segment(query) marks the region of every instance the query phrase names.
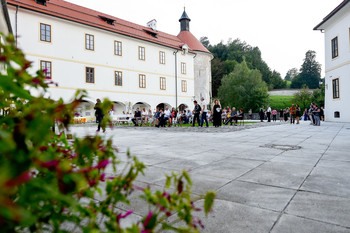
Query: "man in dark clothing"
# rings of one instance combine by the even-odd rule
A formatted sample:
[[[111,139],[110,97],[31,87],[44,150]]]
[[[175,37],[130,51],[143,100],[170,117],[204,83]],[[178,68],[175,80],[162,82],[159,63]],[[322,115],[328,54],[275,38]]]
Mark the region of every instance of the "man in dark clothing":
[[[96,123],[98,123],[97,133],[98,132],[99,132],[101,127],[101,123],[103,119],[104,115],[101,107],[101,101],[102,100],[98,99],[96,101],[95,108],[94,106],[95,111]],[[103,128],[103,132],[105,132],[105,128]]]
[[[199,126],[201,125],[199,116],[201,111],[201,106],[196,102],[198,101],[194,100],[194,104],[195,106],[194,111],[193,115],[194,114],[193,122],[192,126],[194,127],[195,125],[196,119],[198,123],[198,127]]]
[[[133,122],[135,126],[138,126],[138,122],[141,121],[141,112],[138,107],[134,113],[134,118],[132,118],[132,122]]]

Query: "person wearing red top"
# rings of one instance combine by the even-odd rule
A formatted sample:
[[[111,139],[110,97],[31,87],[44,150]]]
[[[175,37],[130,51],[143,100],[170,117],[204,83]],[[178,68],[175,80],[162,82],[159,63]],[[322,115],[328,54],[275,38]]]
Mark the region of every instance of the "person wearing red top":
[[[291,123],[295,124],[296,112],[296,108],[293,103],[291,108],[290,106],[290,112],[291,116],[290,123],[293,124]]]
[[[277,118],[277,110],[275,109],[273,109],[272,114],[273,121],[276,122]]]

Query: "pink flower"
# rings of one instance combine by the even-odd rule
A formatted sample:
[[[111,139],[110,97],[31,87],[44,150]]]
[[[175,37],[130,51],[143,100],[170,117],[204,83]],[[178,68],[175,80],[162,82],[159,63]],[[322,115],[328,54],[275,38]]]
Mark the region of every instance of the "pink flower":
[[[108,160],[104,160],[99,163],[99,164],[94,167],[95,168],[100,169],[104,168],[109,164],[109,160],[107,159]]]
[[[36,78],[34,78],[33,80],[32,78],[32,83],[39,85],[40,83],[40,79]]]
[[[58,160],[50,160],[52,161],[45,162],[39,161],[39,165],[42,167],[46,168],[50,170],[54,170],[59,164],[60,161]]]
[[[17,177],[6,182],[5,184],[7,187],[11,187],[19,185],[24,183],[28,181],[32,178],[31,173],[32,172],[27,171],[25,172],[24,172],[20,175]]]
[[[150,221],[151,220],[153,216],[153,212],[151,211],[150,211],[147,216],[144,222],[143,223],[144,228],[147,229],[147,226]]]
[[[125,218],[134,212],[130,210],[131,211],[127,211],[124,215],[120,214],[118,214],[116,219],[119,224],[120,220],[121,219]]]

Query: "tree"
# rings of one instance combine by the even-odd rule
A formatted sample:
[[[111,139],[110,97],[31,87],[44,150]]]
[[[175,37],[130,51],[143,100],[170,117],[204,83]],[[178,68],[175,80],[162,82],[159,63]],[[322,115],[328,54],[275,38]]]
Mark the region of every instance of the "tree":
[[[288,73],[287,71],[285,78],[283,79],[287,81],[292,81],[298,74],[299,73],[297,68],[293,68],[289,70],[288,69]]]
[[[258,109],[258,107],[267,102],[268,98],[268,89],[266,83],[262,80],[262,76],[259,70],[255,69],[253,70],[249,69],[245,60],[243,62],[235,66],[234,71],[229,74],[224,76],[222,80],[222,83],[219,89],[218,95],[224,107],[226,105],[234,106],[238,108],[243,108],[245,112],[251,109],[254,111]]]
[[[244,42],[239,39],[234,39],[236,40],[229,39],[225,45],[222,41],[214,46],[210,45],[208,48],[215,58],[219,59],[220,61],[224,63],[224,71],[223,75],[229,74],[234,68],[235,64],[240,63],[245,59],[245,61],[249,69],[258,69],[262,75],[262,79],[269,85],[269,89],[278,88],[283,88],[287,85],[282,79],[279,73],[275,71],[273,72],[262,58],[260,49],[257,47],[253,47]],[[212,70],[215,71],[211,73],[213,78],[215,75],[215,80],[216,84],[221,83],[222,76],[217,76],[219,73],[214,70],[217,63],[219,62],[215,61],[216,64],[212,65]],[[214,77],[212,87],[213,93],[217,93],[217,89],[220,86],[214,85]],[[204,44],[205,42],[205,38],[203,38]]]
[[[319,106],[324,106],[325,98],[325,81],[323,78],[322,86],[321,84],[320,88],[314,90],[312,94],[311,101]]]
[[[311,101],[311,98],[312,94],[309,89],[305,84],[303,87],[303,88],[296,93],[295,93],[293,98],[292,101],[300,106],[302,110],[306,108],[310,105]]]
[[[210,44],[208,37],[204,36],[205,37],[201,37],[200,40],[200,41],[203,45],[204,46],[207,48],[211,45]]]
[[[306,85],[311,89],[315,89],[319,87],[319,84],[321,80],[321,65],[316,60],[316,52],[311,50],[310,50],[306,52],[305,56],[304,61],[300,69],[300,74],[295,78],[292,81],[291,87],[294,88],[300,88],[304,85]]]
[[[225,73],[224,64],[220,59],[216,58],[214,58],[211,63],[212,79],[212,94],[215,98],[218,94],[218,90],[221,85],[221,80]]]

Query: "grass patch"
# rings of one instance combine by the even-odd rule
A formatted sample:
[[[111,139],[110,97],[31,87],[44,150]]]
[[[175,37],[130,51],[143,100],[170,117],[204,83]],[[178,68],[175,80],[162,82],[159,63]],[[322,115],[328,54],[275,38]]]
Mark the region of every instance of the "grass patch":
[[[270,104],[271,108],[275,108],[276,110],[283,109],[287,107],[291,107],[293,102],[292,103],[292,98],[295,96],[288,96],[274,95],[269,97],[269,106]]]

